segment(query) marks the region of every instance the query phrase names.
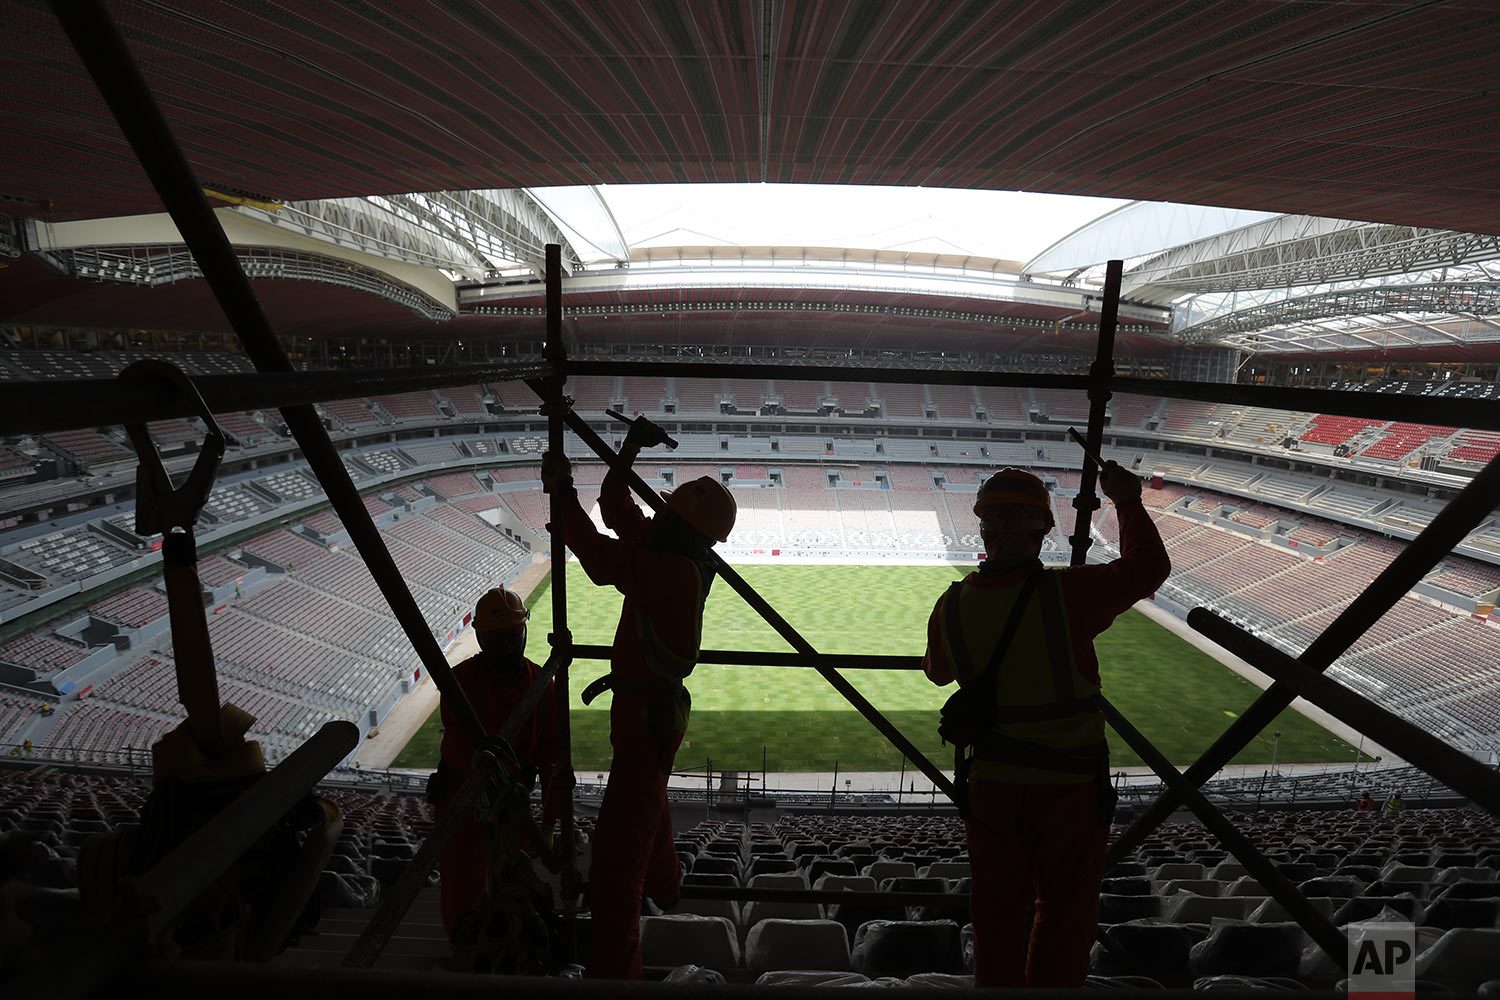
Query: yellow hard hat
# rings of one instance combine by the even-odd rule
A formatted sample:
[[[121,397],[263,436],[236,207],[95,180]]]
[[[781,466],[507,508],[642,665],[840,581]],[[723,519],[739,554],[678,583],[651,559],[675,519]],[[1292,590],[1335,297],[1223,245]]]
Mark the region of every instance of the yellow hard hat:
[[[518,594],[501,588],[491,589],[481,597],[477,605],[473,621],[474,628],[479,632],[490,633],[515,630],[524,627],[531,614]]]
[[[986,508],[1001,505],[1017,505],[1035,508],[1045,513],[1048,521],[1053,520],[1049,494],[1045,485],[1038,477],[1019,469],[1006,468],[992,475],[982,484],[972,511],[982,518]]]
[[[680,516],[699,533],[725,543],[736,522],[737,505],[729,490],[714,477],[704,476],[683,484],[665,497],[668,507]]]

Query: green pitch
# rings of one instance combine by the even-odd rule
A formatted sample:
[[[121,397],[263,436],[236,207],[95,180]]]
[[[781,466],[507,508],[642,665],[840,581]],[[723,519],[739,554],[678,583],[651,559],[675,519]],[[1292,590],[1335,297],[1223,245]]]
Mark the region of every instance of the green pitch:
[[[898,771],[902,757],[816,673],[808,668],[698,666],[688,683],[693,696],[692,718],[677,761],[679,768],[698,768],[711,758],[715,770],[760,770],[763,761],[773,771]],[[1096,641],[1106,694],[1175,764],[1191,763],[1258,694],[1256,687],[1138,612],[1131,610]],[[741,574],[821,652],[921,655],[927,618],[938,595],[962,571],[946,566],[739,566]],[[951,767],[952,753],[936,736],[937,711],[954,687],[939,689],[918,672],[852,669],[845,674],[905,735],[942,767]],[[1277,759],[1282,762],[1352,762],[1356,749],[1290,709],[1234,761],[1238,763],[1270,763],[1273,729],[1282,731]],[[722,581],[716,581],[706,609],[703,642],[707,648],[788,651],[790,647]],[[608,695],[583,708],[576,694],[608,668],[604,661],[577,661],[571,669],[573,756],[577,772],[608,769]],[[576,642],[609,645],[619,616],[621,597],[615,590],[593,586],[575,562],[568,573],[570,624]],[[550,585],[545,580],[527,601],[533,612],[527,653],[536,663],[545,661],[550,620]],[[393,764],[399,767],[435,767],[439,735],[436,711]],[[1111,732],[1112,763],[1118,767],[1142,762]]]

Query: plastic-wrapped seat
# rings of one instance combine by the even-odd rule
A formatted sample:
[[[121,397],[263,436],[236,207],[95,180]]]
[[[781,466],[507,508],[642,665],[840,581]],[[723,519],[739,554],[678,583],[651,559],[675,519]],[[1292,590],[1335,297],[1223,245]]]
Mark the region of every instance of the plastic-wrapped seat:
[[[1298,887],[1304,895],[1334,897],[1348,899],[1361,896],[1367,884],[1361,879],[1339,875],[1328,875],[1303,881]]]
[[[740,964],[740,953],[735,926],[723,917],[701,916],[689,913],[642,917],[640,935],[642,963],[647,966],[672,968],[690,964],[696,964],[716,969],[734,969]]]
[[[1449,884],[1434,886],[1432,894],[1433,898],[1472,899],[1486,899],[1500,897],[1500,882],[1490,881],[1477,881],[1461,880]]]
[[[1153,889],[1151,882],[1147,879],[1142,877],[1113,877],[1103,879],[1101,883],[1101,892],[1116,895],[1153,895]]]
[[[1157,883],[1158,893],[1164,896],[1171,896],[1181,893],[1189,893],[1200,896],[1216,897],[1227,895],[1225,891],[1226,886],[1215,879],[1172,879]]]
[[[1495,870],[1480,866],[1449,866],[1439,870],[1436,876],[1432,881],[1434,885],[1447,885],[1459,882],[1479,882],[1486,881],[1494,883],[1496,876]],[[1495,885],[1495,894],[1500,896],[1500,885]]]
[[[1192,945],[1205,939],[1209,931],[1208,924],[1172,924],[1154,920],[1133,920],[1105,928],[1103,933],[1108,941],[1108,953],[1123,965],[1122,974],[1147,976],[1169,986],[1183,981],[1189,976],[1189,958]]]
[[[1189,964],[1191,972],[1196,976],[1297,977],[1301,963],[1304,938],[1303,928],[1294,923],[1254,923],[1215,920],[1212,924],[1208,937],[1191,948]]]
[[[1333,921],[1337,927],[1352,923],[1375,919],[1384,909],[1390,909],[1406,920],[1414,923],[1421,919],[1424,909],[1422,902],[1409,892],[1397,896],[1383,897],[1360,896],[1349,899],[1334,913]]]
[[[766,972],[759,976],[755,982],[755,986],[797,986],[801,987],[816,986],[836,987],[855,986],[870,983],[869,978],[860,973],[816,970],[789,970]]]
[[[1444,897],[1428,903],[1420,922],[1424,926],[1448,930],[1462,928],[1493,928],[1496,924],[1497,909],[1500,905],[1495,899],[1451,899]]]
[[[754,858],[746,872],[746,876],[752,878],[760,875],[793,872],[797,871],[797,864],[789,858],[764,856]]]
[[[1247,916],[1249,922],[1257,924],[1282,923],[1295,921],[1294,919],[1276,899],[1268,897]],[[1308,902],[1318,913],[1331,920],[1337,907],[1336,901],[1328,897],[1308,897]]]
[[[1180,894],[1165,903],[1170,921],[1177,923],[1209,923],[1213,918],[1243,920],[1251,908],[1252,897],[1211,897],[1188,894]]]
[[[1151,879],[1155,882],[1166,882],[1174,880],[1195,879],[1203,879],[1205,875],[1205,867],[1201,863],[1187,862],[1172,862],[1162,864],[1151,870],[1149,874]]]
[[[919,872],[920,877],[933,877],[949,879],[967,878],[971,876],[971,867],[969,862],[947,861],[936,862]]]
[[[1268,894],[1259,881],[1249,876],[1243,876],[1224,887],[1221,895],[1230,897],[1253,896],[1264,896]]]
[[[916,877],[916,867],[909,862],[901,861],[882,860],[872,863],[860,873],[874,878],[879,882],[885,879],[896,877]]]
[[[1439,870],[1431,866],[1415,866],[1405,865],[1394,862],[1385,867],[1382,873],[1382,882],[1387,885],[1407,885],[1413,883],[1431,883],[1437,876]]]
[[[740,865],[738,861],[732,858],[706,854],[701,854],[694,859],[690,872],[694,874],[725,874],[738,876],[740,872]]]
[[[951,921],[932,921],[920,922],[875,920],[863,924],[856,934],[851,957],[855,970],[870,976],[892,976],[902,978],[924,972],[960,972],[962,968],[960,933],[959,926]]]
[[[1419,979],[1435,981],[1456,990],[1476,990],[1481,983],[1494,977],[1497,965],[1496,956],[1500,951],[1500,929],[1492,928],[1448,929],[1436,942],[1421,950],[1417,958],[1416,974]]]
[[[916,974],[905,979],[907,986],[929,990],[936,989],[945,989],[971,991],[975,989],[974,977],[970,974],[961,974],[929,972]]]
[[[807,920],[821,920],[825,916],[820,904],[812,902],[748,901],[741,908],[742,925],[747,932],[763,919]],[[749,880],[750,888],[783,889],[806,889],[808,885],[805,875],[799,871],[779,874],[758,875]]]
[[[1160,917],[1162,913],[1162,898],[1157,896],[1132,896],[1109,894],[1101,894],[1099,922],[1106,925],[1120,923],[1131,920]]]
[[[810,881],[816,881],[820,876],[830,873],[853,876],[858,874],[858,870],[852,861],[845,859],[826,856],[817,856],[806,867],[806,874]]]
[[[1230,882],[1248,874],[1243,864],[1237,860],[1229,859],[1217,863],[1207,875],[1212,878],[1222,881]]]
[[[832,920],[793,920],[773,918],[758,921],[747,935],[744,953],[746,968],[758,974],[769,971],[810,969],[845,971],[851,969],[848,937],[844,926]]]

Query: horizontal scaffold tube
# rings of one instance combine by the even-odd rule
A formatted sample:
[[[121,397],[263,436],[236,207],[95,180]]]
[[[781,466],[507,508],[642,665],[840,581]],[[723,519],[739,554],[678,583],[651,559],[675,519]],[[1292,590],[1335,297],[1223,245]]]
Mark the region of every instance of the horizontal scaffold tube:
[[[921,668],[921,657],[915,656],[810,653],[705,649],[700,651],[697,663],[722,665],[856,669],[915,670]],[[597,644],[576,644],[572,648],[574,658],[606,660],[611,657],[611,647]]]
[[[501,382],[533,378],[550,370],[548,364],[537,360],[491,365],[342,370],[194,376],[193,381],[214,413],[272,409],[339,399],[358,398],[481,382]],[[10,381],[0,399],[0,435],[31,434],[198,415],[189,402],[175,393],[144,393],[136,386],[114,379],[70,379],[66,380]]]
[[[537,378],[553,370],[546,362],[536,358],[501,364],[415,368],[396,368],[201,376],[194,379],[214,412],[235,412],[481,382],[498,382]],[[1110,392],[1294,410],[1335,415],[1418,422],[1485,430],[1500,430],[1500,408],[1493,401],[1380,393],[1245,385],[1115,376],[1107,380]],[[1093,376],[954,369],[894,368],[710,362],[568,361],[570,375],[636,375],[717,378],[725,377],[791,380],[859,379],[870,382],[1061,389],[1085,392],[1095,384]],[[172,398],[145,398],[107,379],[10,381],[0,399],[0,434],[40,433],[195,415],[185,402]]]

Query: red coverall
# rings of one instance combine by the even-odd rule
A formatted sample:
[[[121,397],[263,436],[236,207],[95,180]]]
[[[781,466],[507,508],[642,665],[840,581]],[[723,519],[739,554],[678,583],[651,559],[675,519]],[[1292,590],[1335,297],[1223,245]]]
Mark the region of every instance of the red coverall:
[[[701,574],[691,560],[682,556],[649,551],[645,545],[652,523],[631,500],[622,477],[610,474],[602,484],[600,502],[604,523],[619,536],[615,540],[599,532],[577,502],[565,522],[565,539],[594,584],[615,586],[625,597],[612,648],[611,667],[614,689],[610,713],[612,756],[607,786],[593,836],[589,886],[591,905],[591,950],[586,975],[595,978],[643,979],[639,940],[641,896],[670,901],[680,896],[682,868],[676,853],[666,790],[668,778],[686,723],[686,709],[673,700],[678,681],[697,659],[704,597]],[[673,674],[662,673],[661,646],[676,658],[679,670]],[[642,625],[648,622],[656,642],[643,641]]]
[[[442,920],[450,936],[460,916],[485,892],[487,876],[483,829],[471,817],[463,823],[440,858]],[[488,733],[496,733],[539,674],[539,667],[527,659],[514,684],[505,686],[486,671],[485,654],[479,652],[453,667],[453,672]],[[557,769],[558,737],[553,696],[550,689],[511,745],[517,755],[536,764],[543,795],[543,823],[554,820],[560,813],[551,783]],[[462,782],[471,773],[474,749],[446,700],[439,705],[444,732],[440,751],[443,762],[459,772],[458,780],[447,790],[437,808],[437,817],[442,818]]]
[[[965,823],[972,875],[971,914],[975,936],[975,979],[978,987],[1077,987],[1083,984],[1096,931],[1108,827],[1099,822],[1098,790],[1094,782],[1030,784],[975,779],[970,778],[970,817]],[[1171,570],[1167,554],[1149,514],[1138,501],[1117,506],[1122,557],[1107,564],[1058,569],[1074,662],[1080,675],[1097,684],[1100,667],[1091,641],[1135,602],[1152,594]],[[930,617],[924,671],[935,684],[944,685],[956,679],[941,638],[943,603],[941,599]],[[1036,565],[1029,562],[1001,575],[969,574],[963,585],[997,589],[1013,587]],[[1027,921],[1033,900],[1037,906],[1027,945]]]

